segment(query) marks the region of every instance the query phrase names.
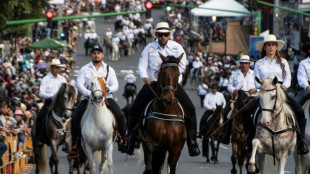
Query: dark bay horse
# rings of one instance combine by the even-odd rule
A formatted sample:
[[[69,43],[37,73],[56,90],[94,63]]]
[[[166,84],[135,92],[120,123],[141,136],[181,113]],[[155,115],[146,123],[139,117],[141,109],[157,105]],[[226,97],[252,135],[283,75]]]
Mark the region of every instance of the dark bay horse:
[[[127,104],[129,104],[129,100],[131,97],[131,102],[132,104],[135,98],[137,88],[136,87],[134,84],[128,84],[130,83],[126,84],[123,96],[126,98]]]
[[[58,161],[57,152],[60,145],[65,143],[69,151],[71,150],[71,136],[70,127],[71,117],[73,110],[75,99],[76,93],[75,88],[71,85],[67,83],[63,83],[60,88],[55,98],[52,103],[46,116],[42,119],[42,123],[47,123],[43,134],[46,137],[42,137],[43,143],[51,147],[52,154],[50,158],[49,164],[52,174],[58,174]],[[43,173],[47,173],[47,156],[45,146],[36,146],[35,131],[35,123],[31,133],[32,137],[33,145],[34,156],[36,165],[36,174]],[[73,173],[72,162],[68,155],[68,159],[70,168],[70,173]],[[55,166],[55,170],[53,169]]]
[[[236,101],[233,105],[232,109],[229,115],[232,120],[231,134],[232,152],[231,160],[233,167],[231,171],[232,174],[237,174],[237,171],[235,166],[237,162],[239,166],[239,173],[242,174],[242,170],[243,164],[245,164],[247,155],[244,151],[245,139],[245,133],[242,118],[242,114],[238,112],[249,102],[254,98],[252,97],[248,97],[248,96],[245,91],[239,89],[238,94]]]
[[[179,62],[182,58],[183,54],[176,58],[172,56],[165,57],[159,53],[163,62],[159,70],[157,86],[157,95],[158,97],[153,100],[147,109],[147,115],[144,126],[141,130],[142,144],[144,152],[144,161],[146,166],[144,174],[158,174],[162,172],[167,151],[168,153],[168,174],[176,174],[176,166],[186,139],[186,127],[184,121],[184,113],[182,108],[175,96],[175,92],[178,82],[178,78],[180,74],[178,67]]]
[[[210,163],[209,154],[209,140],[210,138],[211,150],[212,151],[211,160],[216,164],[218,164],[218,154],[220,142],[221,141],[217,140],[217,144],[215,148],[215,140],[220,136],[223,134],[223,126],[222,128],[223,122],[223,109],[222,105],[217,105],[216,109],[214,112],[206,122],[205,125],[205,129],[203,133],[203,139],[202,143],[203,149],[203,157],[204,155],[207,159],[207,163]]]

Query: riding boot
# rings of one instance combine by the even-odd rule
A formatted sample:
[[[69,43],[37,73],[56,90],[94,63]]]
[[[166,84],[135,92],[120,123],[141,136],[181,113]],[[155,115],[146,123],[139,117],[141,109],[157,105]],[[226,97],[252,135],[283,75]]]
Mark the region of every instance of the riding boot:
[[[229,120],[225,126],[224,127],[224,134],[222,138],[220,139],[221,143],[228,145],[230,141],[231,130],[232,124],[232,120]]]
[[[251,133],[248,133],[245,140],[245,144],[244,149],[246,153],[251,153],[253,148],[252,141],[254,139],[255,133],[255,129],[253,129],[249,132]]]
[[[191,156],[196,156],[200,155],[200,150],[198,146],[198,144],[196,140],[197,129],[196,118],[197,117],[193,116],[192,117],[186,120],[187,130],[187,143],[190,157]]]
[[[137,138],[138,132],[139,131],[135,130],[131,133],[132,134],[128,136],[126,140],[127,140],[128,148],[126,152],[128,155],[134,155],[134,150]]]
[[[304,118],[299,118],[301,119],[297,119],[299,127],[299,132],[297,129],[296,133],[297,131],[297,153],[301,155],[303,155],[309,153],[309,150],[303,139],[304,138],[306,122],[308,120]]]

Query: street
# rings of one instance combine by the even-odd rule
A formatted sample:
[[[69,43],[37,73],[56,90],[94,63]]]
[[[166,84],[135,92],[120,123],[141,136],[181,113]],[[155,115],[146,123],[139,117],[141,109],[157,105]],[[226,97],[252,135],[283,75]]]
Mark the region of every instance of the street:
[[[207,164],[205,158],[201,156],[197,157],[190,157],[188,154],[188,150],[186,144],[184,147],[177,168],[177,174],[188,174],[192,173],[197,174],[213,173],[220,174],[229,174],[232,167],[231,162],[231,144],[228,145],[220,145],[219,158],[219,164]],[[105,54],[104,61],[116,70],[119,83],[119,91],[113,97],[122,109],[126,104],[126,100],[122,97],[123,89],[125,84],[124,77],[129,70],[133,70],[137,79],[136,83],[138,90],[142,87],[143,83],[138,74],[137,67],[141,51],[139,51],[128,57],[121,57],[121,60],[114,62],[109,60],[109,55]],[[136,173],[143,173],[145,167],[144,163],[138,163],[138,153],[135,149],[135,156],[128,156],[117,151],[117,143],[114,143],[113,162],[114,160],[114,173],[118,174],[123,173],[131,174]],[[76,79],[79,69],[84,65],[90,62],[90,56],[85,56],[85,51],[83,47],[83,37],[78,38],[77,51],[75,58],[76,65],[75,63],[72,78]],[[198,124],[204,111],[204,109],[200,107],[200,99],[194,86],[193,89],[188,82],[185,89],[192,101],[196,107],[197,119]],[[105,22],[103,18],[96,18],[95,21],[97,34],[101,37],[100,44],[102,46],[102,39],[107,28],[114,30],[114,19],[109,22]],[[61,147],[59,147],[59,174],[68,173],[69,169],[66,157],[66,154],[61,151]],[[164,8],[160,9],[152,9],[152,15],[154,19],[154,24],[164,20]],[[292,154],[291,154],[286,164],[285,173],[295,173],[294,170],[295,165]],[[266,157],[267,167],[273,168],[273,157]],[[272,169],[267,173],[274,173],[277,169]],[[198,141],[201,148],[201,141],[199,138]],[[97,166],[97,173],[99,173],[98,164]],[[32,171],[33,174],[35,170],[35,166]],[[167,173],[166,166],[164,172]],[[245,173],[246,169],[243,169],[243,173]]]

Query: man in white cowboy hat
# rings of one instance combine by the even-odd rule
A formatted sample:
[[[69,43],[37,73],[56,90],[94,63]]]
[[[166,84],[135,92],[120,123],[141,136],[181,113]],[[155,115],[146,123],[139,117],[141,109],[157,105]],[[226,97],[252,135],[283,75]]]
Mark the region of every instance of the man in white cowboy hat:
[[[147,104],[155,97],[150,88],[156,89],[158,75],[158,71],[162,63],[159,53],[165,56],[171,56],[178,57],[183,54],[183,56],[179,64],[180,75],[179,78],[179,83],[183,82],[182,81],[182,74],[186,68],[186,55],[184,50],[182,46],[176,42],[169,39],[174,30],[170,30],[169,26],[167,22],[159,22],[156,27],[156,29],[150,29],[152,35],[158,39],[150,43],[145,47],[140,57],[138,68],[140,76],[143,80],[145,84],[144,85],[138,94],[133,104],[131,114],[132,118],[129,123],[128,132],[131,135],[128,137],[129,141],[129,147],[127,152],[129,155],[133,155],[135,141],[137,133],[137,130],[134,130],[134,127],[139,120]],[[200,151],[196,139],[197,126],[196,117],[195,107],[186,93],[180,84],[178,84],[177,89],[175,93],[176,98],[178,98],[180,102],[189,115],[187,116],[191,118],[184,120],[187,126],[188,136],[187,140],[189,149],[190,156],[196,156],[200,154]]]
[[[297,74],[297,78],[299,86],[303,88],[303,90],[299,92],[295,98],[296,102],[297,102],[301,105],[302,105],[309,99],[310,99],[310,59],[310,45],[307,44],[302,47],[302,51],[306,54],[305,55],[306,58],[299,63]]]
[[[107,30],[105,34],[105,36],[109,38],[110,39],[111,39],[113,34],[110,28],[107,28]]]
[[[286,59],[280,57],[279,51],[282,49],[286,42],[277,39],[275,35],[270,34],[264,37],[264,41],[256,42],[256,49],[261,50],[261,59],[256,62],[254,68],[254,74],[258,79],[263,80],[269,77],[277,77],[279,85],[280,83],[282,88],[286,92],[287,88],[289,88],[291,84],[291,73],[289,65]],[[302,108],[292,97],[285,93],[287,100],[287,104],[291,107],[298,124],[298,127],[296,124],[297,134],[297,154],[307,154],[309,151],[307,145],[303,142],[303,138],[305,133],[306,120],[304,112]],[[256,98],[245,107],[242,113],[243,117],[243,122],[249,124],[245,128],[245,133],[248,134],[245,149],[247,151],[252,151],[252,140],[255,135],[255,128],[253,131],[252,119],[251,121],[250,115],[254,114],[255,111],[259,104],[259,98]],[[262,84],[260,84],[255,81],[256,88],[260,88]]]
[[[253,97],[253,98],[257,96],[257,91],[255,85],[255,80],[254,71],[250,69],[250,63],[251,65],[250,57],[247,55],[243,55],[240,59],[240,70],[234,71],[231,75],[228,82],[227,89],[229,92],[235,96],[238,92],[240,90],[244,91],[249,97]],[[222,144],[229,144],[231,128],[231,121],[227,122],[224,127],[225,133],[221,140]],[[224,111],[225,122],[227,119],[227,115],[231,109],[229,104]]]
[[[50,66],[50,73],[49,73],[41,80],[39,92],[39,98],[40,96],[44,100],[44,104],[37,117],[36,122],[36,133],[35,133],[37,145],[43,145],[42,140],[41,142],[42,133],[44,128],[44,124],[42,121],[43,119],[46,115],[48,111],[48,108],[51,104],[53,99],[61,86],[62,83],[67,83],[66,79],[63,76],[59,75],[61,68],[65,68],[65,65],[61,64],[60,60],[58,59],[52,59]]]

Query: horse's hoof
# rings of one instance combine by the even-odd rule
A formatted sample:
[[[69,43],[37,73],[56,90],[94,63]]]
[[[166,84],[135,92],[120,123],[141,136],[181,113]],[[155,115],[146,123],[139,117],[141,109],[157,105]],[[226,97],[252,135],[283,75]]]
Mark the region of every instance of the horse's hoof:
[[[215,159],[215,157],[213,156],[211,156],[211,160],[214,161]]]
[[[237,170],[236,169],[232,169],[231,172],[231,174],[237,174]]]
[[[220,162],[216,160],[215,159],[214,164],[218,164]]]
[[[208,159],[205,161],[208,163],[210,163],[210,160]]]
[[[254,173],[255,171],[255,164],[250,164],[249,163],[248,170],[250,173]]]

